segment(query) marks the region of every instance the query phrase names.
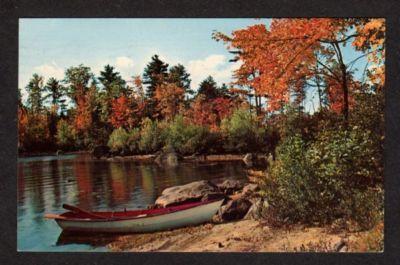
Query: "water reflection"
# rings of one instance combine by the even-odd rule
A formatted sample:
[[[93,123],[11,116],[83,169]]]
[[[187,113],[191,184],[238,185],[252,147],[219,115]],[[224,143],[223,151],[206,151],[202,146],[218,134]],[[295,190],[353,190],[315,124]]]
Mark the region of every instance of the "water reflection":
[[[42,215],[46,212],[52,212],[56,213],[63,212],[62,204],[66,203],[93,210],[102,210],[106,209],[117,210],[137,208],[143,208],[154,202],[164,188],[183,184],[202,179],[208,180],[228,177],[237,178],[245,178],[244,166],[239,162],[225,163],[182,163],[176,167],[161,167],[155,164],[124,161],[120,162],[113,162],[101,160],[95,160],[86,155],[73,156],[69,155],[57,157],[44,157],[42,161],[39,157],[19,159],[18,168],[18,250],[54,251],[65,250],[91,250],[93,246],[104,245],[107,240],[103,236],[91,237],[95,242],[104,242],[100,244],[94,244],[84,240],[60,234],[61,230],[54,221],[44,220]]]

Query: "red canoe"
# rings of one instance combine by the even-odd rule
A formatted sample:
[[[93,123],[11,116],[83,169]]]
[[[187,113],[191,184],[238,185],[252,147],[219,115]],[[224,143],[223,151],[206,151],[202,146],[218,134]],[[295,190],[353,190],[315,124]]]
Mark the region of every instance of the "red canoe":
[[[60,214],[46,214],[44,218],[54,219],[61,228],[66,231],[98,232],[107,233],[137,233],[158,231],[176,228],[191,225],[200,224],[211,220],[213,215],[216,213],[222,204],[223,200],[216,200],[212,201],[188,203],[177,206],[157,209],[125,211],[117,212],[92,212],[68,205],[62,206],[70,211]]]

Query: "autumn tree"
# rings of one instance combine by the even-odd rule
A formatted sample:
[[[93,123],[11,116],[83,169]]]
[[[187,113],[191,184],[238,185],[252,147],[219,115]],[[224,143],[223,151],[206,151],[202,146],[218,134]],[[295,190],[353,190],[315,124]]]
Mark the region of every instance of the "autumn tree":
[[[385,57],[385,29],[386,31],[385,19],[375,18],[365,18],[361,19],[354,19],[353,23],[355,26],[357,34],[352,44],[356,49],[363,52],[368,56],[368,60],[370,64],[371,64],[369,68],[365,67],[365,72],[372,83],[379,89],[383,87],[385,80],[385,67],[384,63]]]
[[[132,128],[134,125],[135,119],[134,121],[132,103],[130,99],[126,96],[125,95],[121,95],[121,96],[112,100],[112,111],[110,117],[110,121],[114,128],[118,128],[122,127],[128,129]]]
[[[305,87],[305,82],[315,76],[317,64],[322,70],[317,73],[334,79],[339,83],[343,96],[342,111],[344,118],[348,120],[349,104],[349,96],[351,88],[348,83],[349,67],[346,63],[343,54],[343,45],[356,37],[349,29],[352,22],[346,19],[316,18],[314,19],[273,19],[269,29],[263,24],[254,25],[245,29],[234,31],[231,37],[218,32],[214,33],[214,39],[223,41],[228,44],[228,49],[235,51],[238,60],[243,62],[240,68],[235,73],[236,83],[253,87],[256,92],[268,98],[268,111],[276,111],[289,102],[292,94],[298,92]],[[332,69],[338,66],[341,71],[334,73]]]
[[[185,91],[184,88],[180,87],[174,83],[168,83],[166,82],[156,87],[155,94],[155,98],[157,101],[157,110],[162,117],[167,120],[171,120],[183,107],[183,103]]]

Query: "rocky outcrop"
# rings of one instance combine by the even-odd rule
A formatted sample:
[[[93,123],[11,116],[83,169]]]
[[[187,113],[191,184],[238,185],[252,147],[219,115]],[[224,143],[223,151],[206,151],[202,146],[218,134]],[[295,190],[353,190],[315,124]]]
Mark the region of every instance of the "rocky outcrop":
[[[236,192],[242,190],[244,185],[243,181],[232,179],[227,179],[222,182],[218,184],[217,185],[217,186],[221,192],[222,192],[226,195],[231,195]]]
[[[242,219],[247,213],[249,210],[252,204],[250,201],[245,198],[239,198],[239,199],[228,201],[227,205],[223,205],[220,209],[218,213],[218,216],[221,221],[229,221]]]
[[[171,187],[166,189],[162,192],[161,196],[156,199],[155,205],[158,207],[165,207],[175,205],[186,202],[194,201],[198,201],[212,199],[225,198],[224,194],[219,190],[217,186],[212,183],[208,181],[197,181],[184,185]]]
[[[264,205],[264,201],[259,195],[259,186],[256,184],[248,184],[244,185],[243,181],[232,179],[226,179],[216,184],[209,181],[198,181],[183,185],[171,187],[164,190],[161,195],[151,207],[154,208],[161,208],[176,205],[187,202],[215,200],[225,198],[227,199],[226,203],[221,207],[213,219],[214,222],[220,222],[237,220],[245,218],[257,220],[261,218]]]

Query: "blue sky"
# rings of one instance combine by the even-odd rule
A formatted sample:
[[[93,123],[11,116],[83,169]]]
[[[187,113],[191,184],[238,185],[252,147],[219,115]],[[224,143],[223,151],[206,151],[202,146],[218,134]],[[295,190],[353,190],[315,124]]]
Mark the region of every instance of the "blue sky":
[[[215,30],[227,33],[258,23],[269,23],[269,19],[107,19],[20,19],[19,38],[19,87],[24,88],[34,72],[44,76],[46,81],[50,77],[62,79],[65,71],[68,67],[83,64],[90,67],[96,76],[106,64],[113,64],[125,79],[130,80],[133,75],[141,75],[145,66],[149,61],[152,55],[159,54],[162,59],[171,65],[181,63],[186,67],[191,75],[192,83],[192,88],[196,89],[199,82],[209,75],[213,76],[219,84],[223,82],[228,83],[232,81],[231,77],[232,71],[239,65],[227,62],[233,56],[228,53],[223,44],[212,39],[211,34]],[[350,61],[360,55],[350,47],[346,47],[344,51],[345,57]],[[355,67],[362,70],[365,64],[365,60],[359,60]]]

